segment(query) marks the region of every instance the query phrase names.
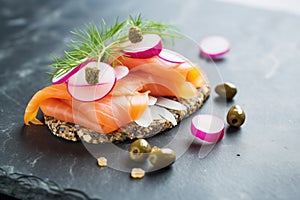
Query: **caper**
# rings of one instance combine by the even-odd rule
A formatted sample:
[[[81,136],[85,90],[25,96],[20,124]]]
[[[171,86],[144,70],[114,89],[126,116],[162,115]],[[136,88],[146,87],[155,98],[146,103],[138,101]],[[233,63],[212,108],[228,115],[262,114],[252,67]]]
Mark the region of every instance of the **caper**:
[[[227,82],[216,86],[215,88],[215,92],[221,96],[222,97],[227,99],[228,100],[232,100],[236,94],[237,93],[237,89],[235,85],[231,83]]]
[[[142,32],[140,28],[136,26],[132,26],[129,30],[129,32],[128,37],[132,44],[133,43],[137,43],[142,41],[143,40],[143,36]]]
[[[176,158],[176,154],[172,149],[166,148],[162,148],[151,152],[148,159],[149,159],[150,163],[152,164],[154,168],[163,168],[171,165],[175,162]]]
[[[147,159],[148,156],[151,151],[151,145],[144,139],[138,139],[131,144],[129,148],[129,155],[130,159],[134,161],[141,162]]]
[[[245,121],[246,116],[245,113],[242,108],[238,105],[233,105],[229,110],[227,114],[227,120],[228,124],[234,127],[240,127]]]

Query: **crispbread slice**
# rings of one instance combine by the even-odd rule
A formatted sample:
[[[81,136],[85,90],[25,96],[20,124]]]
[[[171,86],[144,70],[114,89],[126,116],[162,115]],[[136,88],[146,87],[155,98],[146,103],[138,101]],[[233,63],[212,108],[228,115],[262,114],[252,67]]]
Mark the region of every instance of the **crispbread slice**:
[[[98,133],[92,130],[79,125],[67,122],[61,121],[49,116],[44,116],[45,122],[53,134],[59,137],[61,137],[67,140],[76,141],[82,140],[82,141],[95,144],[109,142],[120,142],[124,141],[128,139],[143,138],[147,138],[153,136],[166,130],[174,127],[171,122],[165,119],[155,120],[147,127],[142,127],[134,122],[132,122],[125,126],[111,133],[106,134]],[[196,97],[190,99],[176,98],[171,99],[177,101],[186,106],[187,110],[185,111],[180,111],[168,109],[174,116],[177,122],[179,122],[193,113],[199,109],[203,104],[210,94],[210,87],[208,84],[199,89]]]

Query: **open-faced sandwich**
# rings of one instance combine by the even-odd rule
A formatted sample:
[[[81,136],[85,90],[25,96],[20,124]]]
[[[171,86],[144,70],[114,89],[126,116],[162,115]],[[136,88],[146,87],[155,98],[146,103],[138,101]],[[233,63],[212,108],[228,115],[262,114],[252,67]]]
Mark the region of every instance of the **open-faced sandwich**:
[[[170,32],[170,26],[165,25],[142,19],[138,16],[121,22],[116,21],[114,25],[108,28],[103,20],[99,28],[92,24],[87,25],[87,31],[80,30],[72,32],[78,39],[73,41],[70,45],[70,50],[66,51],[63,58],[55,58],[54,66],[55,71],[52,75],[52,85],[44,88],[36,93],[29,102],[25,111],[24,118],[25,124],[44,124],[35,117],[40,107],[44,115],[45,123],[53,134],[68,140],[76,141],[81,140],[92,143],[123,141],[127,139],[144,138],[153,136],[175,126],[183,119],[199,109],[210,93],[209,85],[204,74],[197,65],[178,53],[164,48],[162,37],[179,37]]]

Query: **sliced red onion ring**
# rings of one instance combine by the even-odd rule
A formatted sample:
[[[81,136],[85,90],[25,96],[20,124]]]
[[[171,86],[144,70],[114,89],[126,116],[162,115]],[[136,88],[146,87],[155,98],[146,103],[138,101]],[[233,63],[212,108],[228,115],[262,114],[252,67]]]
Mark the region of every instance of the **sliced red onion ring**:
[[[149,95],[149,105],[155,105],[156,101],[157,103],[157,98],[154,97]]]
[[[162,48],[162,41],[159,35],[153,34],[147,34],[143,35],[143,40],[140,42],[136,43],[132,43],[129,41],[120,44],[121,49],[122,48],[125,48],[121,51],[123,51],[125,55],[135,58],[149,58],[159,54],[161,52]]]
[[[225,38],[220,36],[211,36],[203,39],[200,43],[200,52],[203,57],[206,57],[214,59],[217,58],[221,57],[230,51],[230,45],[229,41]]]
[[[118,66],[114,68],[115,72],[116,72],[116,76],[117,80],[119,80],[123,78],[129,73],[129,69],[125,66]]]
[[[182,104],[176,101],[162,97],[158,97],[156,104],[157,105],[167,108],[175,110],[186,110],[186,107]]]
[[[73,75],[81,69],[82,65],[82,64],[72,69],[65,74],[59,77],[53,77],[52,82],[52,84],[60,84],[65,82]],[[62,71],[61,69],[60,71]]]
[[[153,122],[153,118],[151,112],[151,108],[150,106],[146,108],[146,109],[139,119],[135,120],[135,121],[138,125],[143,127],[147,127]]]
[[[192,120],[191,127],[191,131],[193,135],[203,141],[213,143],[220,141],[223,138],[224,134],[224,121],[218,117],[214,116],[215,115],[201,114],[203,115],[198,115],[193,118]]]
[[[159,106],[154,105],[152,106],[148,106],[145,111],[138,120],[135,120],[135,122],[139,125],[143,127],[147,127],[155,120],[165,119],[171,122],[173,126],[177,126],[177,122],[174,116],[171,112],[164,108]]]
[[[81,101],[86,101],[86,102],[98,100],[108,95],[115,85],[116,81],[116,79],[115,70],[109,65],[105,63],[101,62],[99,63],[95,61],[91,61],[82,66],[80,70],[72,76],[71,76],[67,82],[67,87],[68,91],[73,98],[78,100]],[[89,67],[97,67],[100,69],[99,78],[99,83],[95,85],[91,85],[86,82],[85,77],[85,67]]]
[[[180,54],[170,50],[164,49],[159,53],[158,57],[166,61],[171,63],[178,64],[184,63],[187,59],[185,58],[181,55]]]
[[[177,124],[177,122],[174,116],[171,112],[164,108],[159,106],[153,105],[155,106],[151,106],[151,111],[152,117],[153,119],[157,119],[158,118],[159,120],[158,116],[160,116],[160,117],[165,119],[171,122],[173,126],[176,126]]]

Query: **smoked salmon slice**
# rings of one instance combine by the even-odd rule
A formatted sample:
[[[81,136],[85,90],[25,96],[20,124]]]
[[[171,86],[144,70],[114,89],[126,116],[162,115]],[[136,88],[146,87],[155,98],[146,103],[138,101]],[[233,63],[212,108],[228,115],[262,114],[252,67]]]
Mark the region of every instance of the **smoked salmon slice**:
[[[81,125],[101,133],[109,133],[139,118],[148,105],[148,92],[141,93],[137,93],[133,95],[123,96],[113,96],[111,95],[97,101],[91,102],[83,102],[73,99],[68,92],[65,84],[61,84],[57,85],[51,85],[41,90],[35,94],[29,103],[25,111],[24,117],[24,121],[27,126],[29,123],[38,124],[42,124],[36,117],[39,107],[45,115],[54,117],[57,119]]]
[[[150,95],[159,96],[173,96],[185,98],[187,99],[196,96],[197,92],[196,88],[176,71],[172,69],[163,67],[163,66],[156,64],[144,64],[131,69],[130,73],[124,78],[118,81],[115,88],[112,92],[113,95],[125,95],[129,93],[134,93],[137,91],[141,90],[145,91],[150,90]],[[155,87],[150,88],[149,85],[154,85]],[[162,88],[166,88],[166,90],[159,90]]]
[[[192,83],[196,88],[200,88],[204,85],[206,84],[206,78],[198,65],[193,63],[187,59],[185,59],[185,62],[181,63],[172,63],[164,60],[157,56],[154,56],[150,58],[140,59],[142,58],[133,58],[124,56],[120,56],[113,64],[111,64],[116,66],[121,64],[128,67],[129,69],[133,69],[137,67],[142,66],[146,64],[151,65],[158,65],[164,68],[168,68],[174,70],[181,75],[182,75],[185,80]]]

